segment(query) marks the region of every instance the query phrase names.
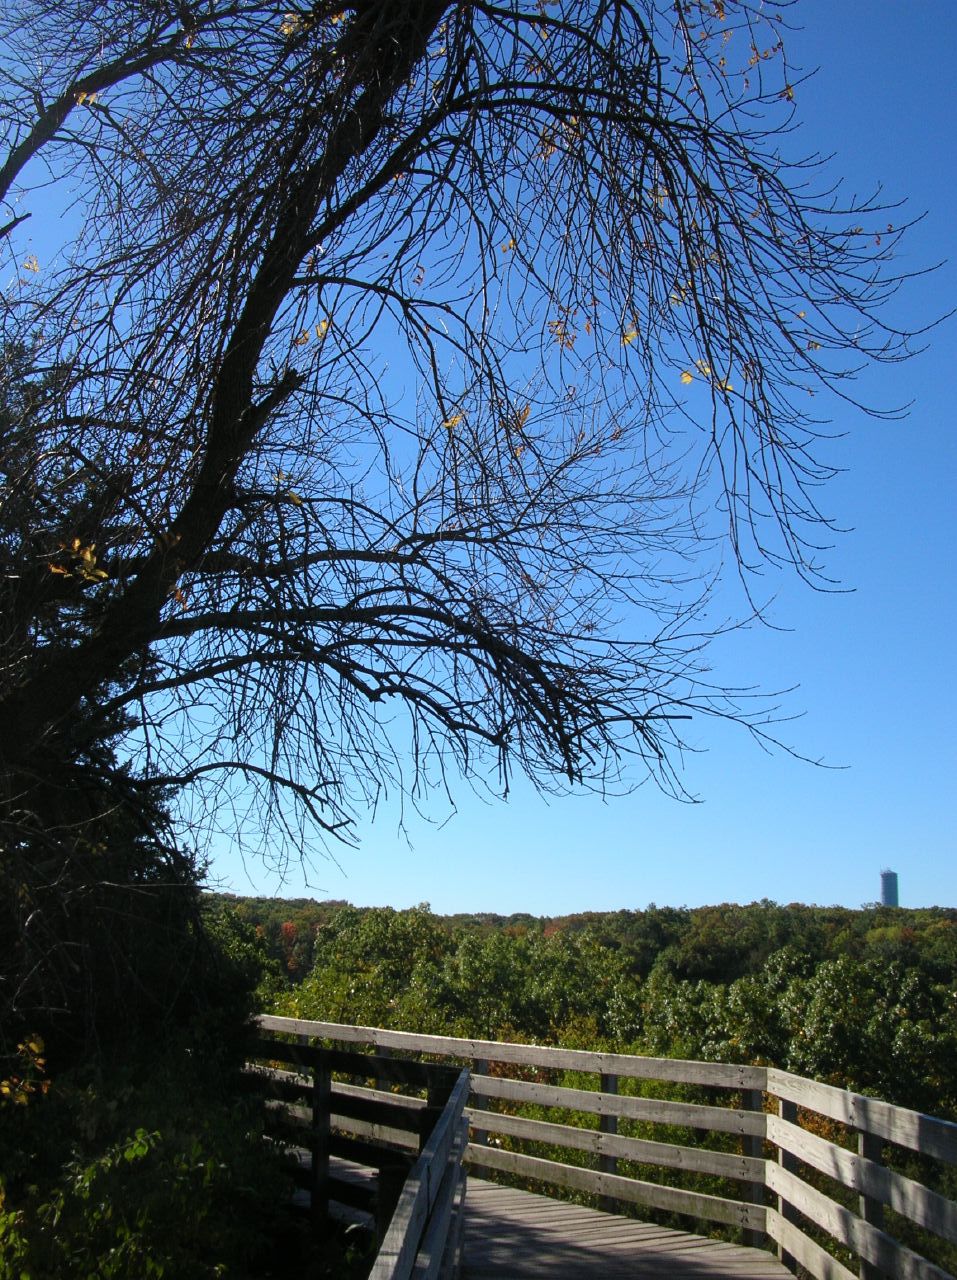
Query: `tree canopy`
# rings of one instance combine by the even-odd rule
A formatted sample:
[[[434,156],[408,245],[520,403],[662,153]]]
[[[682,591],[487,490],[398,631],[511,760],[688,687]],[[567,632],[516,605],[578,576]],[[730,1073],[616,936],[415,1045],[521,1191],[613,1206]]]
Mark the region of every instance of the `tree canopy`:
[[[0,229],[7,267],[0,309],[4,398],[0,469],[2,822],[11,848],[78,837],[56,796],[78,762],[125,806],[154,796],[283,854],[313,833],[348,838],[353,814],[391,788],[418,802],[455,771],[505,789],[515,769],[541,786],[634,784],[648,774],[676,792],[682,716],[731,715],[763,734],[768,724],[708,675],[708,591],[724,559],[748,585],[762,565],[790,565],[813,583],[824,580],[818,392],[847,395],[861,363],[900,358],[907,344],[882,310],[899,283],[890,258],[900,230],[880,202],[845,200],[820,159],[802,156],[790,131],[800,85],[785,56],[788,5],[650,0],[387,0],[353,5],[227,0],[62,5],[28,0],[6,6],[0,32]]]
[[[713,1061],[766,1063],[951,1119],[957,1112],[957,1004],[957,909],[843,908],[761,903],[606,913],[557,918],[432,915],[426,903],[405,912],[327,902],[217,898],[209,906],[253,929],[273,964],[264,985],[264,997],[276,1011],[295,1016],[444,1035],[563,1044],[567,1046]]]

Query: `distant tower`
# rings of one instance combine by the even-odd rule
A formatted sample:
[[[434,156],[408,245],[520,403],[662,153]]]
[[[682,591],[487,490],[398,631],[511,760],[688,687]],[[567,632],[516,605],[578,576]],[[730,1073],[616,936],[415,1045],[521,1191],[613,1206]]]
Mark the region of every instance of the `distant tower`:
[[[881,905],[891,907],[898,907],[899,903],[898,894],[898,877],[896,872],[891,870],[882,870],[881,875]]]

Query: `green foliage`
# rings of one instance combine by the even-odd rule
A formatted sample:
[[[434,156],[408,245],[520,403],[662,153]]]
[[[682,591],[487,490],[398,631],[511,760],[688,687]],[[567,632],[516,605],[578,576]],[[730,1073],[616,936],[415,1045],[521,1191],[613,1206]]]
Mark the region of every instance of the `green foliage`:
[[[936,983],[920,968],[845,957],[812,963],[788,949],[773,955],[757,973],[727,984],[681,981],[665,971],[655,970],[644,989],[645,1044],[650,1052],[708,1060],[770,1063],[806,1076],[875,1095],[912,1108],[946,1116],[957,1115],[957,1026],[954,985]]]
[[[537,930],[478,932],[451,927],[422,906],[409,910],[342,908],[331,922],[317,931],[314,942],[315,963],[310,974],[277,998],[274,1007],[283,1012],[330,1021],[492,1038],[584,1038],[591,1045],[599,1038],[628,1036],[635,1028],[639,1007],[637,986],[620,958],[589,935]]]
[[[484,1038],[530,1040],[705,1060],[768,1063],[939,1115],[957,1116],[957,911],[873,908],[860,911],[760,903],[699,909],[663,908],[542,920],[527,916],[435,916],[424,906],[406,912],[341,905],[247,901],[223,907],[250,924],[273,959],[271,1007],[277,1011],[326,1020]],[[268,922],[294,922],[297,939],[306,934],[314,965],[305,976],[283,969],[284,990],[275,984],[282,965],[281,931]]]
[[[224,1019],[234,1025],[242,1023],[248,1013],[261,1010],[271,1001],[282,987],[282,972],[278,961],[271,956],[262,935],[238,912],[231,909],[217,895],[205,894],[200,901],[200,912],[205,937],[217,962],[218,974],[218,1006],[221,1010],[228,991],[234,1006],[231,1017]]]
[[[135,882],[115,886],[117,903],[131,897],[130,918],[115,921],[115,936],[84,962],[96,977],[112,955],[120,970],[89,995],[103,1012],[91,1020],[104,1034],[81,1052],[70,1030],[78,1021],[53,1018],[47,1058],[42,1037],[32,1033],[0,1057],[0,1280],[71,1280],[170,1277],[186,1280],[273,1275],[275,1239],[281,1231],[290,1187],[263,1140],[260,1108],[236,1091],[236,1068],[242,1060],[247,1018],[263,997],[255,988],[269,972],[269,959],[253,928],[214,907],[201,912],[195,885],[188,875],[183,884],[159,884],[151,897],[149,877],[136,895]],[[138,992],[140,1009],[129,1008]]]
[[[262,1121],[257,1108],[232,1092],[222,1059],[181,1044],[149,1063],[145,1057],[95,1076],[75,1070],[55,1079],[48,1094],[11,1114],[0,1135],[0,1167],[3,1171],[0,1205],[0,1280],[139,1280],[144,1277],[197,1280],[270,1274],[272,1243],[288,1188],[274,1156],[262,1146]]]
[[[399,913],[385,908],[362,912],[345,906],[330,924],[316,933],[314,966],[309,976],[287,997],[280,1000],[280,1008],[331,1021],[395,1027],[415,1026],[422,1031],[443,1030],[442,1020],[448,1008],[443,962],[451,947],[451,937],[425,906]]]

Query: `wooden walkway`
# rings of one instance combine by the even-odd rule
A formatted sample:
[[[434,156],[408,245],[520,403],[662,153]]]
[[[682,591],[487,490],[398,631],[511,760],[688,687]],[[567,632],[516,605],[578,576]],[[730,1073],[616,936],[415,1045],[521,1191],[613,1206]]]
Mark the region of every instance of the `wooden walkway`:
[[[740,1277],[744,1280],[793,1280],[793,1275],[768,1252],[728,1244],[512,1189],[469,1177],[466,1202],[462,1280],[530,1280],[548,1276],[548,1280],[699,1280]]]

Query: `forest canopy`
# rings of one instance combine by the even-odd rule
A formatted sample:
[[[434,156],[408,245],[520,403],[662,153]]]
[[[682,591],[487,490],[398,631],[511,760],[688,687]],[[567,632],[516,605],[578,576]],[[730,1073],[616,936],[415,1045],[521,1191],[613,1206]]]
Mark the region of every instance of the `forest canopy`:
[[[207,905],[253,930],[264,950],[264,994],[273,1010],[302,1017],[436,1034],[523,1041],[713,1061],[768,1064],[957,1120],[957,910],[872,907],[856,910],[764,902],[694,908],[663,907],[552,918],[480,915],[437,916],[425,905],[406,911],[353,907],[346,903],[212,897]]]

